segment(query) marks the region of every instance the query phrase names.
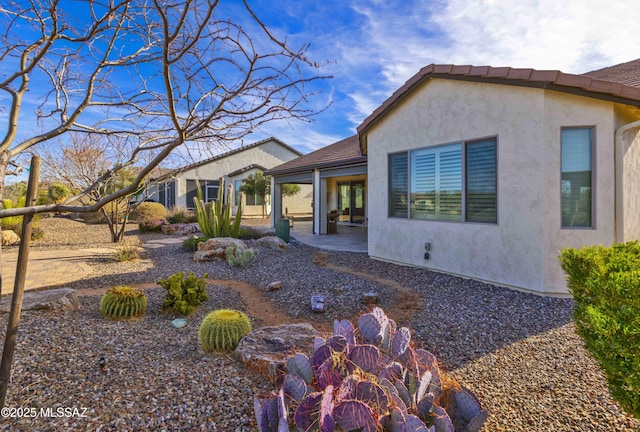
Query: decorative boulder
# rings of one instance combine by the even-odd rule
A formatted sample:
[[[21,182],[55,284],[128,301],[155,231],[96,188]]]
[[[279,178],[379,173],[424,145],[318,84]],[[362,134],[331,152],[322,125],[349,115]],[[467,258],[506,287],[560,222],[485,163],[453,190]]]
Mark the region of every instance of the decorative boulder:
[[[311,307],[313,312],[318,313],[322,313],[326,311],[326,300],[324,296],[320,295],[315,295],[311,297]]]
[[[283,285],[281,281],[274,281],[266,286],[264,289],[266,291],[274,291],[279,290],[281,289]]]
[[[235,351],[236,355],[250,368],[266,375],[273,382],[277,381],[284,368],[285,363],[293,351],[312,354],[314,341],[319,334],[310,324],[304,323],[275,326],[267,326],[253,330],[242,339]]]
[[[4,246],[15,245],[20,243],[20,238],[14,231],[8,230],[2,230],[2,245]]]
[[[255,241],[257,244],[263,246],[268,247],[274,250],[283,250],[288,248],[289,244],[280,238],[276,236],[264,236]]]
[[[197,223],[191,223],[189,224],[167,224],[162,226],[161,229],[162,233],[169,235],[187,235],[196,233],[199,231],[199,227]]]
[[[71,312],[82,308],[74,289],[68,288],[59,288],[50,290],[25,292],[23,298],[22,311],[33,310],[52,310],[62,312]],[[9,296],[9,301],[3,301],[0,307],[0,312],[7,313],[10,311],[11,301]]]
[[[380,301],[379,294],[374,291],[370,291],[363,294],[362,300],[364,304],[370,305],[374,304],[378,304]]]
[[[242,244],[244,247],[244,242],[241,240],[228,237],[220,238],[212,238],[198,244],[198,249],[194,255],[194,261],[200,262],[207,261],[213,261],[218,260],[223,261],[227,261],[227,256],[226,249],[234,243],[238,245]]]

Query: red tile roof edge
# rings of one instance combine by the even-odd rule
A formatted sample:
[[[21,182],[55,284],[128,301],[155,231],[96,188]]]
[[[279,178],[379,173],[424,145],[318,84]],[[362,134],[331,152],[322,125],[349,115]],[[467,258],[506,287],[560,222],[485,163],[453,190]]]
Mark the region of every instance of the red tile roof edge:
[[[498,84],[550,88],[554,90],[581,94],[585,96],[608,100],[635,106],[640,106],[640,88],[621,83],[596,79],[586,75],[578,75],[565,73],[555,70],[520,69],[508,67],[475,66],[467,65],[440,65],[432,64],[422,68],[417,74],[413,76],[368,116],[357,128],[358,136],[362,134],[413,91],[418,86],[427,80],[433,78],[452,79],[481,82],[489,82]]]

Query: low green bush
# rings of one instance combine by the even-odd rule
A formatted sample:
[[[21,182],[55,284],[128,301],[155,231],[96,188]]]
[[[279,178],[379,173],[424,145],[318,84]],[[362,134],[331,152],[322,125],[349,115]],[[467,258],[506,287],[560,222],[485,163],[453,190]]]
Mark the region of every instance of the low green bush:
[[[166,311],[171,310],[183,315],[189,315],[194,312],[196,307],[202,303],[208,300],[206,289],[206,280],[209,274],[204,274],[201,278],[196,277],[191,270],[186,278],[183,272],[176,273],[165,279],[158,281],[158,284],[168,291],[163,302],[162,309]]]
[[[162,204],[154,202],[144,202],[137,204],[130,214],[129,219],[144,223],[148,221],[162,220],[165,221],[167,220],[167,212],[166,208]]]
[[[239,230],[238,238],[244,240],[258,239],[264,236],[263,235],[263,234],[254,229],[249,227],[241,226]]]
[[[177,206],[167,211],[167,215],[166,219],[168,223],[174,224],[185,223],[193,223],[197,222],[197,218],[194,212],[180,206]]]
[[[606,376],[611,394],[625,410],[640,419],[640,246],[637,241],[607,247],[599,246],[586,247],[581,249],[566,249],[561,252],[560,263],[567,276],[569,289],[575,301],[574,316],[577,331],[584,341],[586,347],[598,362]]]
[[[137,260],[141,258],[143,250],[142,245],[139,241],[135,241],[130,243],[125,243],[117,248],[114,254],[115,259],[120,262],[124,262]]]
[[[204,237],[193,236],[193,237],[187,239],[183,241],[183,248],[190,252],[195,252],[197,249],[199,243],[204,242],[208,239]]]

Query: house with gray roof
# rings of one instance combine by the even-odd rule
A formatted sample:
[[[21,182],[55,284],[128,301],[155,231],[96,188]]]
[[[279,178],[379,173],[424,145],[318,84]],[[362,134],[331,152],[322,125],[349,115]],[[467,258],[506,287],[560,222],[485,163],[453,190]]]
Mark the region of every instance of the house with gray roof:
[[[152,180],[150,199],[162,203],[168,208],[179,206],[186,208],[194,208],[194,200],[197,195],[198,183],[205,202],[213,201],[217,199],[221,178],[224,178],[225,185],[232,185],[232,201],[234,205],[234,213],[241,199],[240,189],[243,180],[249,176],[295,159],[303,154],[276,138],[271,137],[266,139],[242,146],[200,161],[166,172]],[[303,189],[297,196],[286,198],[285,205],[291,208],[292,214],[310,212],[305,203],[310,199],[310,189]],[[247,216],[258,216],[262,214],[263,208],[263,203],[260,196],[245,196],[243,204],[243,214]],[[267,212],[272,208],[267,196]]]

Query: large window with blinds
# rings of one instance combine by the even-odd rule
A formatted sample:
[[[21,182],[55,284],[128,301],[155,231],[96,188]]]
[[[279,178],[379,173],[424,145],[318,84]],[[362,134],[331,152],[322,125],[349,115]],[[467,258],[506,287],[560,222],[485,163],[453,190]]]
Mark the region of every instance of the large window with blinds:
[[[389,215],[393,217],[432,220],[497,223],[497,163],[496,138],[491,138],[419,149],[408,152],[397,153],[389,155]]]
[[[561,215],[563,228],[589,228],[593,227],[592,215],[593,211],[592,162],[593,147],[592,128],[588,127],[584,128],[563,128],[561,132]]]

